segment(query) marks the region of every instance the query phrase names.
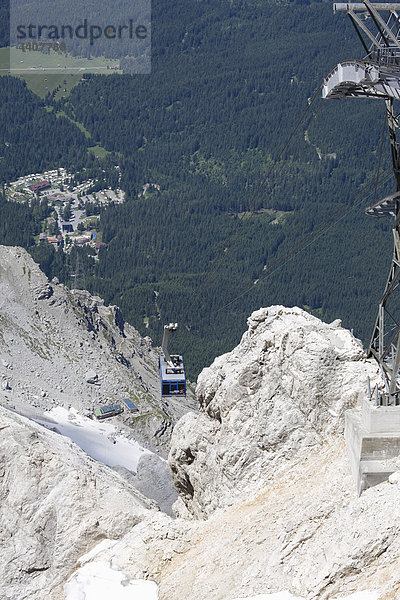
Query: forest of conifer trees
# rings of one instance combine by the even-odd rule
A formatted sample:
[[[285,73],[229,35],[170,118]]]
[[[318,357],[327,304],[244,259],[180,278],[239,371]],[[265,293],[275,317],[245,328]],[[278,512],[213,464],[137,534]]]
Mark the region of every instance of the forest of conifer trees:
[[[375,186],[377,158],[382,131],[384,108],[379,102],[358,100],[324,103],[317,92],[325,75],[341,59],[360,56],[362,50],[345,16],[333,16],[330,3],[279,3],[250,0],[216,2],[175,0],[168,3],[153,2],[152,74],[138,76],[88,76],[65,97],[39,99],[18,79],[4,76],[0,81],[0,110],[1,180],[5,183],[23,174],[61,166],[78,173],[105,172],[112,187],[116,163],[122,170],[121,188],[127,192],[126,203],[101,210],[100,228],[105,247],[100,250],[98,263],[82,251],[87,289],[122,307],[125,318],[159,344],[163,324],[172,320],[182,324],[174,342],[185,357],[190,376],[194,378],[201,368],[239,341],[251,311],[272,304],[299,305],[328,321],[339,318],[367,343],[391,256],[390,224],[365,217],[364,209],[391,188],[391,182]],[[77,256],[67,256],[33,245],[41,217],[25,206],[11,204],[0,200],[0,243],[26,246],[50,277],[56,275],[67,284]],[[94,159],[88,148],[97,144],[109,152],[104,159]],[[304,112],[306,116],[284,153],[279,153]],[[385,173],[390,167],[387,139],[381,169]],[[90,134],[89,140],[73,122],[81,123]],[[154,183],[161,189],[151,188],[143,195],[143,184]],[[308,108],[314,93],[317,100]]]

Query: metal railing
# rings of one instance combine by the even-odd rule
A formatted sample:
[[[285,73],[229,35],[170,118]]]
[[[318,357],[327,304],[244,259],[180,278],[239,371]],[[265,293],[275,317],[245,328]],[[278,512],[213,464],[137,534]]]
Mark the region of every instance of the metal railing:
[[[384,48],[377,50],[372,50],[368,58],[381,65],[388,67],[400,67],[400,49],[395,47],[391,48]]]

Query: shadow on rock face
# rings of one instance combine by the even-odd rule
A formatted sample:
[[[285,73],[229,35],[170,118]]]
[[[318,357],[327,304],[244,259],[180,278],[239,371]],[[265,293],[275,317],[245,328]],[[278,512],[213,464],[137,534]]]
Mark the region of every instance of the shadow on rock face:
[[[156,501],[161,510],[170,516],[174,516],[172,506],[178,497],[177,491],[175,489],[171,473],[167,462],[154,454],[145,454],[140,457],[138,464],[137,473],[135,474],[123,467],[118,466],[113,469],[119,473],[128,480],[131,485],[145,496]]]

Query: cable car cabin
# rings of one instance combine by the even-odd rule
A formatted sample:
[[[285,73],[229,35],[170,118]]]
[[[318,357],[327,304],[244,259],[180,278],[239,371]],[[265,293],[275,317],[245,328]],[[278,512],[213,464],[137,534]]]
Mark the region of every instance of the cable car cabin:
[[[165,356],[160,355],[159,360],[159,364],[161,384],[161,396],[163,397],[186,396],[186,379],[184,369],[183,357],[178,355],[170,355],[171,362],[167,362]]]

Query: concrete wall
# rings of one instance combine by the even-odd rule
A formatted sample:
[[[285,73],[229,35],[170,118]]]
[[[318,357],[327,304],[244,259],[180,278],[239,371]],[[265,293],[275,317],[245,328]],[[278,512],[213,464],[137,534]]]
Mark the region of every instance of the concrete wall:
[[[384,434],[389,433],[400,434],[400,406],[391,406],[387,407],[381,406],[374,406],[370,400],[366,399],[362,402],[362,423],[366,430],[371,433],[382,433]]]
[[[397,413],[400,415],[399,407],[372,407],[368,400],[369,405],[346,411],[345,418],[345,437],[347,452],[353,477],[358,494],[370,487],[388,479],[390,474],[400,469],[400,426],[395,428]],[[396,412],[391,420],[391,411]],[[388,431],[382,431],[386,426]]]

